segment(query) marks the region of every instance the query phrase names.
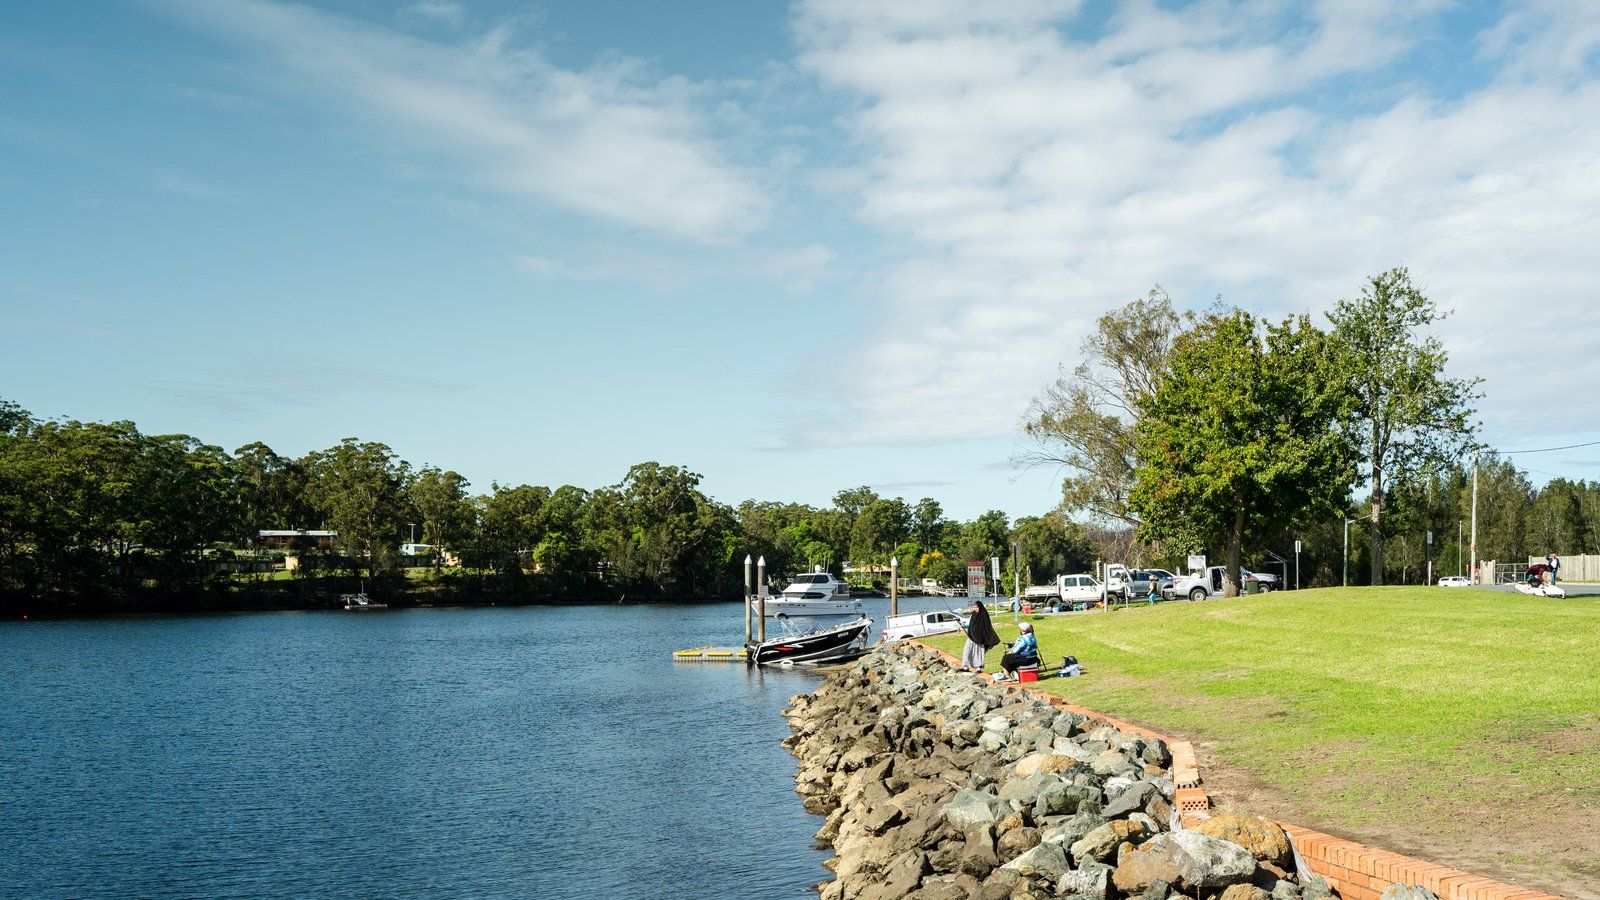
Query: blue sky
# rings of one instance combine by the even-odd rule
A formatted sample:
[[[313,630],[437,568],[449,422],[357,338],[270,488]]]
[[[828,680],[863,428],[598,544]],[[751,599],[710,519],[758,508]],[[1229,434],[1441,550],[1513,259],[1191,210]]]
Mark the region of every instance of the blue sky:
[[[353,435],[387,441],[408,460],[459,469],[475,482],[609,484],[645,458],[692,467],[715,496],[826,501],[836,489],[866,483],[905,497],[938,496],[952,513],[1040,514],[1056,502],[1055,474],[1009,467],[1028,400],[1066,363],[1098,314],[1161,284],[1182,304],[1205,307],[1215,295],[1267,314],[1325,309],[1370,273],[1402,263],[1454,314],[1441,328],[1458,372],[1486,377],[1485,435],[1507,450],[1595,437],[1600,209],[1600,12],[1590,3],[1086,3],[1069,0],[644,4],[218,0],[109,0],[82,4],[7,4],[0,18],[0,394],[44,416],[134,419],[149,431],[184,431],[231,449],[256,438],[295,454]],[[1543,472],[1595,478],[1594,454],[1524,458]],[[1544,334],[1550,353],[1520,350],[1526,334]]]

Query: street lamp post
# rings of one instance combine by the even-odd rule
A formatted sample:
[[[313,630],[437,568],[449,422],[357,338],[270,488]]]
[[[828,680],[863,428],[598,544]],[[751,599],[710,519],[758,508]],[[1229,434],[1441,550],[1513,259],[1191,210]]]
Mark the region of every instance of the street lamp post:
[[[891,617],[898,616],[898,561],[897,557],[892,556],[890,563],[890,581]]]

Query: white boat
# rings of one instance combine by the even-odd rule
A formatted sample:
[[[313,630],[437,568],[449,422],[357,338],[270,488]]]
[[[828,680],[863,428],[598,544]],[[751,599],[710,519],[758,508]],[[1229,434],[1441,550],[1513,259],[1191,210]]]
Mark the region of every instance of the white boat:
[[[767,617],[782,618],[804,616],[836,616],[859,615],[862,608],[860,600],[851,597],[849,584],[836,578],[830,573],[819,571],[797,575],[792,583],[778,597],[768,597],[765,602],[765,612]]]
[[[345,594],[340,597],[346,610],[366,610],[387,609],[387,604],[373,601],[364,592],[355,594]]]

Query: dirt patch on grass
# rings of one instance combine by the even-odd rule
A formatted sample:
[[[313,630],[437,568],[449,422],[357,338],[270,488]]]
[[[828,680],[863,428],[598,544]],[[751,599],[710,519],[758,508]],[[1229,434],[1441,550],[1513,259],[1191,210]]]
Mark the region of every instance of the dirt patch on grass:
[[[1551,730],[1533,737],[1529,743],[1543,751],[1558,754],[1570,754],[1591,751],[1600,747],[1600,718],[1590,717],[1562,728]]]
[[[1590,784],[1575,785],[1572,791],[1531,788],[1511,767],[1491,774],[1434,771],[1423,763],[1408,769],[1405,761],[1387,757],[1361,741],[1327,742],[1280,752],[1270,773],[1241,764],[1222,748],[1238,742],[1200,726],[1186,732],[1167,723],[1137,719],[1085,700],[1088,706],[1193,743],[1205,786],[1217,808],[1271,816],[1344,838],[1578,900],[1600,900],[1600,831],[1592,824],[1599,813]],[[1154,681],[1096,672],[1096,688],[1138,692],[1143,707],[1151,704],[1184,710],[1174,718],[1226,721],[1235,735],[1240,724],[1271,728],[1293,719],[1295,713],[1273,696],[1223,699],[1199,696]],[[1553,757],[1585,754],[1600,746],[1600,719],[1585,720],[1531,737],[1528,744]]]

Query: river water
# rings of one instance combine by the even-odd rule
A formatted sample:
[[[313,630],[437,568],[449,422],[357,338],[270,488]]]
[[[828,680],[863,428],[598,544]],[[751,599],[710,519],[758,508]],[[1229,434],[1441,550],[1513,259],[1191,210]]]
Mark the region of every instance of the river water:
[[[753,671],[738,663],[673,663],[670,650],[743,639],[737,603],[282,613],[0,623],[0,897],[439,896],[597,898],[805,897],[828,873],[810,842],[822,819],[805,814],[793,789],[794,759],[778,744],[789,732],[779,713],[789,697],[816,685],[816,675],[797,670]],[[887,601],[866,601],[881,626]]]

